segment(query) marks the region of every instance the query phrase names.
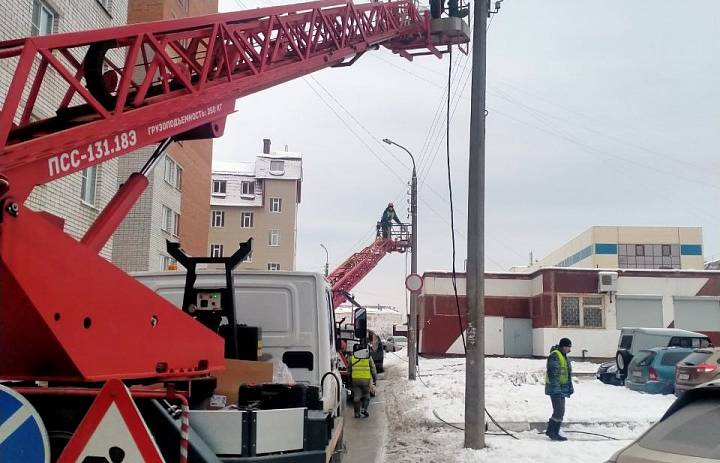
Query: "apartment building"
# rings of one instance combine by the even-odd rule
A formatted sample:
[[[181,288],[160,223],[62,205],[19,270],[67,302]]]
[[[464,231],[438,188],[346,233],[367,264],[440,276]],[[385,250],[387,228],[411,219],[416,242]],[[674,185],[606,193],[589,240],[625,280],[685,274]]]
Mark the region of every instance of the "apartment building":
[[[115,233],[112,259],[115,264],[127,271],[160,270],[175,269],[177,263],[166,253],[166,240],[179,241],[186,252],[191,255],[205,255],[207,251],[208,229],[204,221],[188,218],[208,216],[210,208],[207,192],[211,187],[212,140],[196,140],[172,143],[165,157],[149,175],[149,187]],[[217,0],[129,0],[128,22],[132,23],[170,19],[217,13]],[[153,145],[119,159],[119,183],[123,182],[134,172],[139,171],[155,149]]]
[[[128,4],[126,0],[4,0],[0,9],[0,41],[25,37],[95,29],[122,25],[127,22]],[[118,160],[111,160],[35,188],[25,204],[29,209],[45,211],[64,220],[64,231],[77,239],[81,238],[117,190]],[[68,87],[67,83],[53,69],[49,70],[31,116],[32,120],[53,116],[58,103],[62,100]],[[4,101],[14,73],[5,59],[0,66],[0,102]],[[102,257],[111,258],[113,243],[110,239],[101,252]],[[25,95],[21,103],[25,102]]]
[[[213,162],[212,185],[210,202],[208,254],[215,257],[230,256],[238,247],[239,243],[253,237],[253,252],[240,264],[239,269],[254,270],[295,270],[298,207],[301,199],[302,171],[302,159],[300,154],[286,151],[270,151],[270,140],[263,141],[263,153],[256,156],[254,162],[223,163]]]

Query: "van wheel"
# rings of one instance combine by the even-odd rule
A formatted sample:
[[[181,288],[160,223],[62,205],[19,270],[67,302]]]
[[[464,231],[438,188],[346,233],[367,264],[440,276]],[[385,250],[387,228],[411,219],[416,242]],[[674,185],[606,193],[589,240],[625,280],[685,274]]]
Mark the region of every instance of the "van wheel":
[[[627,369],[631,359],[631,355],[626,351],[622,350],[617,352],[616,357],[616,361],[617,369],[623,379],[627,376]]]

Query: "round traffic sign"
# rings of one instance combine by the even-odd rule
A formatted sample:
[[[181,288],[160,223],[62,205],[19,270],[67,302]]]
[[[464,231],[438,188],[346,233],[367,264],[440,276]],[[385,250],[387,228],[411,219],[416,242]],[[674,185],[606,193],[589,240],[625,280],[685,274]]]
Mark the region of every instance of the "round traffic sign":
[[[0,385],[0,461],[5,462],[42,463],[49,463],[50,457],[49,439],[44,425],[40,416],[33,406],[21,395],[10,388]]]
[[[405,281],[405,285],[408,290],[412,292],[418,292],[422,289],[423,285],[423,278],[419,275],[414,273],[407,276]]]

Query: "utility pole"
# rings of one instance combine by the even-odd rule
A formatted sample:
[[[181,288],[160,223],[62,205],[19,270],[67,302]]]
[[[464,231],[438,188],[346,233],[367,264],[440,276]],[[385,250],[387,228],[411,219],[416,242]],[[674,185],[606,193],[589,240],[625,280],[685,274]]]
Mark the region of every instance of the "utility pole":
[[[320,245],[325,252],[326,256],[324,271],[325,278],[326,277],[327,277],[329,273],[329,254],[327,249],[324,244],[321,243]]]
[[[382,142],[402,148],[410,156],[413,165],[411,187],[411,274],[417,274],[417,183],[416,166],[414,158],[411,152],[403,146],[389,139],[385,138]],[[416,379],[417,359],[417,301],[418,295],[416,291],[412,291],[410,295],[410,300],[408,332],[408,377],[411,381]]]
[[[467,267],[466,279],[467,321],[466,358],[465,421],[464,448],[481,449],[485,447],[484,329],[484,241],[485,159],[486,61],[486,44],[487,20],[489,13],[489,0],[474,0],[474,17],[472,49],[472,76],[469,163]]]

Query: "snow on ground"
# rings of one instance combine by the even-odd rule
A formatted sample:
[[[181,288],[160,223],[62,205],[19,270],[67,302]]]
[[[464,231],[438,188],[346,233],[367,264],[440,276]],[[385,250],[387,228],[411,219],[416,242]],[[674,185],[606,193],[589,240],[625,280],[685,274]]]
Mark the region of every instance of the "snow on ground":
[[[674,397],[642,394],[619,387],[604,385],[593,377],[574,379],[575,393],[567,402],[566,421],[584,422],[566,429],[596,432],[620,439],[615,441],[583,434],[566,434],[571,440],[564,443],[553,442],[534,431],[518,432],[519,441],[505,436],[487,436],[488,448],[480,451],[463,450],[463,433],[440,422],[433,414],[433,410],[444,420],[462,428],[464,420],[464,388],[465,362],[463,358],[441,359],[420,359],[420,380],[413,382],[407,381],[406,352],[402,351],[385,357],[386,381],[380,381],[379,386],[385,400],[389,429],[385,452],[387,462],[495,462],[500,461],[537,463],[604,462],[616,451],[626,446],[660,417],[673,401]],[[544,394],[544,376],[545,360],[525,359],[486,358],[486,406],[498,422],[546,422],[551,412],[549,400]],[[598,368],[594,363],[573,363],[573,371],[591,372]],[[602,423],[598,427],[587,423]],[[620,422],[617,426],[606,422]]]

